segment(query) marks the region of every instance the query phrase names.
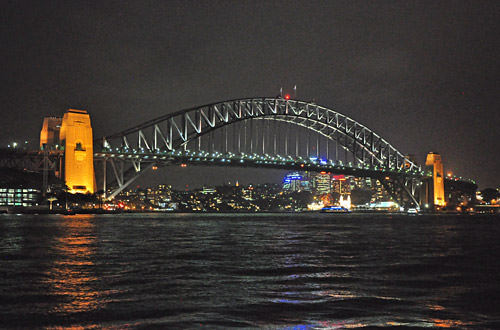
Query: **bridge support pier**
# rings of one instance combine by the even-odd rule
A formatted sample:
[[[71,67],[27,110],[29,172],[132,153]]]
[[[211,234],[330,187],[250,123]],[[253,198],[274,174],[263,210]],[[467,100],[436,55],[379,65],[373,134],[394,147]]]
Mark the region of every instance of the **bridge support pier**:
[[[382,184],[391,197],[402,207],[406,208],[413,207],[420,208],[421,204],[419,201],[420,199],[420,191],[419,187],[421,184],[420,180],[413,178],[409,178],[394,176],[389,177],[379,178],[379,180]]]
[[[94,193],[94,181],[93,146],[92,129],[89,114],[84,110],[69,109],[64,115],[60,130],[60,140],[64,150],[64,157],[63,176],[70,193]]]
[[[432,169],[432,181],[429,182],[427,189],[428,195],[427,200],[429,204],[435,207],[444,207],[446,204],[445,200],[444,185],[444,176],[443,165],[440,154],[432,152],[430,152],[427,156],[425,165]]]
[[[125,189],[141,175],[152,168],[155,164],[149,162],[145,165],[138,161],[131,160],[132,166],[126,169],[125,169],[123,160],[119,160],[120,164],[116,164],[116,160],[112,158],[104,158],[103,161],[102,174],[97,175],[98,177],[102,177],[102,179],[98,180],[99,186],[102,181],[103,193],[103,199],[108,200],[112,199]],[[107,195],[108,183],[107,172],[108,162],[111,166],[113,179],[109,181],[113,189],[109,196]]]

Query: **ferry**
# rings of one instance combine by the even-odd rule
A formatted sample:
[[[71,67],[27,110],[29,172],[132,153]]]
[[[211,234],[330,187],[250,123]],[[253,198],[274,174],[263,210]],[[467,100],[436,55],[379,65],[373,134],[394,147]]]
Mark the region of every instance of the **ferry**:
[[[344,207],[340,206],[328,206],[330,207],[325,207],[321,209],[321,212],[328,213],[349,213],[350,211],[350,210]]]

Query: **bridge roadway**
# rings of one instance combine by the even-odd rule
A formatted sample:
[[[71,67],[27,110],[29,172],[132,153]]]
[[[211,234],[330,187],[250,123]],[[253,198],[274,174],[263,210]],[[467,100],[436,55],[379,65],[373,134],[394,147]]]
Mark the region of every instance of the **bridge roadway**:
[[[426,173],[420,170],[410,170],[402,168],[396,170],[379,167],[372,165],[361,165],[353,166],[353,163],[345,164],[340,161],[336,163],[331,160],[320,159],[313,157],[306,159],[300,156],[296,158],[289,156],[274,156],[242,153],[240,154],[215,152],[180,150],[153,153],[136,151],[105,150],[100,152],[94,152],[94,159],[97,161],[101,160],[130,161],[135,160],[142,163],[147,163],[162,166],[177,164],[187,164],[205,166],[221,166],[261,168],[321,172],[328,172],[332,174],[341,174],[362,177],[383,178],[387,176],[393,177],[400,176],[419,178],[432,177],[432,173]]]
[[[398,190],[397,186],[402,187],[407,186],[407,189],[413,189],[413,193],[406,195],[411,198],[423,183],[432,179],[432,171],[426,172],[416,167],[412,169],[406,169],[402,167],[396,169],[367,164],[363,165],[358,164],[354,167],[352,163],[344,164],[340,160],[336,163],[331,160],[319,159],[315,157],[305,158],[301,157],[260,155],[258,154],[209,152],[203,151],[175,150],[162,152],[158,151],[153,153],[142,150],[134,150],[117,148],[113,150],[109,149],[94,153],[94,157],[97,167],[99,162],[136,162],[140,164],[146,164],[160,166],[187,164],[199,166],[216,166],[250,168],[260,168],[318,172],[325,172],[331,174],[341,174],[359,177],[370,177],[379,180],[393,197],[397,200],[402,200],[401,194],[405,193]],[[471,180],[455,177],[445,178],[445,185],[448,191],[460,190],[471,194],[476,191],[477,185]],[[119,186],[127,187],[123,172],[121,180],[117,177]],[[120,190],[115,190],[111,197],[115,196]],[[131,181],[136,180],[132,173]],[[414,198],[413,203],[420,204]]]
[[[124,161],[165,166],[183,163],[204,166],[221,166],[267,168],[303,171],[327,172],[364,177],[379,177],[403,175],[416,178],[431,177],[432,173],[416,170],[409,170],[401,168],[396,170],[370,165],[361,165],[353,166],[352,163],[344,164],[340,161],[336,163],[331,160],[320,159],[313,157],[307,159],[300,157],[294,158],[290,156],[285,157],[243,153],[239,154],[215,152],[211,153],[202,151],[177,150],[153,153],[134,150],[127,151],[111,150],[102,150],[94,153],[94,162],[107,160]],[[0,149],[0,167],[27,169],[33,171],[40,171],[44,168],[43,161],[47,158],[49,170],[58,170],[53,166],[59,166],[60,160],[64,155],[64,150],[52,150],[48,151],[17,149]]]
[[[389,169],[372,165],[360,165],[344,164],[340,161],[336,163],[331,160],[318,159],[314,157],[307,159],[300,156],[296,158],[279,156],[240,154],[215,152],[211,153],[204,151],[199,152],[179,150],[152,153],[134,150],[101,150],[94,153],[94,160],[97,166],[104,161],[119,161],[136,162],[151,165],[164,166],[186,164],[201,166],[220,166],[261,168],[318,172],[325,172],[333,174],[341,174],[359,177],[370,177],[380,179],[387,177],[411,177],[423,180],[432,178],[431,171],[411,170],[401,168],[397,170]],[[0,167],[27,169],[33,171],[43,171],[45,155],[47,160],[47,169],[51,171],[57,170],[64,153],[62,150],[55,150],[47,151],[15,149],[11,148],[6,149],[2,148],[0,152]],[[469,179],[454,176],[445,178],[445,185],[458,186],[462,189],[473,190],[477,188],[475,182]]]

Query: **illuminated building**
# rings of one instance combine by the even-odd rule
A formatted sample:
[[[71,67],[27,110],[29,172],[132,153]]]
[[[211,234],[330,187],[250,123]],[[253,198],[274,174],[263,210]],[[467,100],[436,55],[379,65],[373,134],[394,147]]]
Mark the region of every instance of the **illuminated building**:
[[[64,159],[62,169],[62,176],[68,187],[70,193],[94,193],[93,141],[92,134],[92,129],[89,114],[84,110],[69,109],[64,115],[61,125],[59,139],[64,151]]]
[[[40,196],[40,190],[33,188],[0,188],[0,206],[21,206],[26,207],[36,205]]]
[[[165,201],[171,201],[172,189],[171,185],[161,184],[160,183],[157,187],[157,191],[156,189],[155,194],[159,198]]]
[[[351,179],[351,190],[356,189],[354,188],[363,189],[371,190],[372,188],[372,179],[369,177],[354,177],[352,181]]]
[[[309,172],[306,171],[303,176],[303,178],[300,182],[300,191],[311,191],[312,186]]]
[[[374,194],[372,197],[371,202],[374,202],[372,203],[383,201],[388,199],[389,197],[384,188],[380,180],[375,180],[373,184],[373,188]]]
[[[345,176],[343,175],[333,175],[332,178],[332,191],[341,195],[350,193],[349,185]]]
[[[210,194],[215,194],[216,192],[215,188],[211,187],[203,186],[202,191],[201,189],[201,194],[205,194],[203,195]]]
[[[40,135],[40,149],[44,150],[48,150],[57,149],[60,143],[59,139],[61,123],[62,123],[62,118],[56,117],[45,117],[43,121],[42,128]]]
[[[431,167],[433,172],[432,179],[432,184],[429,185],[428,193],[429,199],[435,206],[445,206],[444,191],[444,175],[443,166],[440,154],[431,152],[427,155],[426,162],[426,166]]]
[[[162,184],[158,184],[155,189],[148,189],[148,197],[147,197],[152,204],[160,208],[167,208],[169,204],[171,201],[171,186],[169,185]]]
[[[300,191],[302,187],[301,182],[303,178],[303,176],[297,172],[293,172],[286,175],[283,180],[283,189],[286,190],[296,191]]]
[[[246,188],[244,188],[241,190],[242,198],[249,201],[253,200],[253,191],[254,189],[252,185],[250,185]]]
[[[327,194],[331,192],[331,184],[330,175],[325,172],[322,172],[314,176],[314,185],[316,193],[321,195],[322,194]]]

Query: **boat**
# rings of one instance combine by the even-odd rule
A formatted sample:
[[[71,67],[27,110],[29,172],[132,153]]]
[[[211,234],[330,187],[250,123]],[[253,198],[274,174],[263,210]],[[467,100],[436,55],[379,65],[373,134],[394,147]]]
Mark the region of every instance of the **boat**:
[[[407,214],[412,215],[417,215],[418,213],[418,209],[416,208],[410,208],[407,210]]]
[[[321,209],[321,212],[326,213],[349,213],[350,211],[350,210],[344,207],[340,206],[329,206]]]

